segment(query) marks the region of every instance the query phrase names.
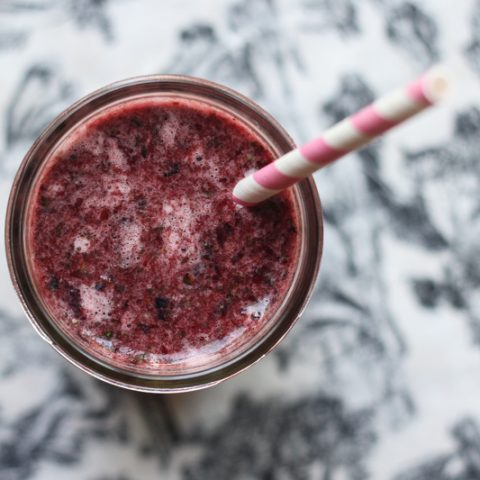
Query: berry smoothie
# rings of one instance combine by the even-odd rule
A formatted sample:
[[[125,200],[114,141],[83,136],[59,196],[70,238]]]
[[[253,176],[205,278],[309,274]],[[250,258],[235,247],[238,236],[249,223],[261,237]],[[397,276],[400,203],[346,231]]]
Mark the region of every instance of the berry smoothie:
[[[108,109],[73,131],[47,161],[36,183],[29,213],[27,241],[32,276],[38,293],[51,317],[72,341],[93,354],[121,364],[145,365],[149,368],[180,362],[194,363],[201,357],[224,354],[232,351],[261,329],[277,309],[291,283],[298,259],[299,241],[298,215],[291,192],[285,192],[253,208],[238,207],[230,198],[235,182],[252,169],[258,169],[273,160],[273,154],[255,133],[230,115],[203,103],[185,100],[153,98],[127,102]]]

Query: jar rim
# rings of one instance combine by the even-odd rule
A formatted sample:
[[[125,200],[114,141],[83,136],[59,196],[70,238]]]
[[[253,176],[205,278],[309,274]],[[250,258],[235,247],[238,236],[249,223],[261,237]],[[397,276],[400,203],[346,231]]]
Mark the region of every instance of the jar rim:
[[[54,321],[40,308],[32,291],[32,282],[28,275],[23,238],[24,221],[28,200],[39,165],[34,163],[45,158],[68,132],[85,116],[117,101],[127,101],[132,94],[167,92],[172,95],[183,94],[190,96],[194,93],[196,99],[210,100],[229,107],[238,114],[248,118],[272,143],[275,139],[280,155],[295,147],[291,138],[275,119],[254,102],[236,91],[208,80],[182,75],[147,75],[118,81],[96,90],[73,104],[55,118],[40,135],[25,156],[14,179],[7,207],[5,241],[8,265],[11,278],[24,310],[30,322],[41,337],[66,359],[94,377],[112,384],[137,391],[166,393],[195,390],[214,385],[243,371],[271,351],[283,338],[301,315],[311,296],[319,268],[323,247],[323,223],[321,205],[314,181],[311,177],[293,187],[298,202],[303,209],[308,231],[303,237],[309,237],[303,253],[303,262],[299,267],[303,271],[296,276],[298,284],[286,313],[258,342],[228,362],[202,371],[179,375],[144,375],[120,369],[100,361],[80,348],[60,332]],[[295,286],[293,280],[290,289]]]

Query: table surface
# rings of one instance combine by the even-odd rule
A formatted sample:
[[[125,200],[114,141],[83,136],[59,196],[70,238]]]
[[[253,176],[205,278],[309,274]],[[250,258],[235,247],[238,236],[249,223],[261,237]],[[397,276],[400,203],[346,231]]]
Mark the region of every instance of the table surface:
[[[208,391],[172,396],[151,396],[122,391],[94,380],[69,365],[35,334],[22,312],[11,285],[4,256],[0,260],[0,474],[1,480],[148,480],[152,479],[375,480],[480,479],[480,466],[480,178],[480,0],[164,0],[160,1],[102,0],[4,0],[0,4],[0,212],[3,217],[12,178],[23,155],[44,126],[65,107],[91,90],[124,77],[153,73],[184,73],[205,77],[230,86],[253,98],[273,114],[300,144],[379,95],[408,81],[439,60],[459,55],[469,67],[454,100],[419,117],[370,146],[315,175],[325,211],[325,248],[319,280],[310,307],[280,347],[248,372]]]

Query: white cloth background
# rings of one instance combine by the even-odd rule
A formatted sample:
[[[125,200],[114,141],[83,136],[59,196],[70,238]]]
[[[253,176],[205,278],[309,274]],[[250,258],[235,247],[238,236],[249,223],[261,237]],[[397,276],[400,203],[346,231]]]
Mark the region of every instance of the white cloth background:
[[[480,159],[480,1],[476,0],[117,0],[3,0],[0,4],[0,215],[4,216],[10,184],[21,158],[43,127],[67,105],[96,88],[121,78],[150,73],[184,73],[205,77],[228,85],[251,97],[273,114],[300,144],[379,95],[411,79],[438,60],[460,54],[470,68],[470,87],[462,87],[455,102],[424,114],[373,145],[316,175],[325,213],[325,245],[320,277],[311,305],[294,330],[274,353],[244,374],[209,391],[165,397],[133,394],[99,383],[67,364],[36,335],[22,313],[9,280],[4,255],[0,259],[0,479],[5,480],[140,480],[161,479],[363,480],[480,480]]]

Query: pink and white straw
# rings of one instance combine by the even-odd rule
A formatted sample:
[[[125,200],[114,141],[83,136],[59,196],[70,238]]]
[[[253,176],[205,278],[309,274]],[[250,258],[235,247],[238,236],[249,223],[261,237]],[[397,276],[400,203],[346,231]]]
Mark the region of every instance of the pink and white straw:
[[[434,104],[443,96],[448,86],[448,80],[442,68],[437,67],[430,70],[416,80],[405,87],[386,95],[327,130],[322,136],[313,140],[301,147],[293,150],[266,166],[238,182],[233,191],[234,200],[244,206],[252,206],[274,195],[341,157],[369,143],[375,138]]]

